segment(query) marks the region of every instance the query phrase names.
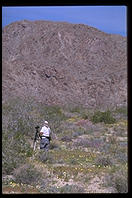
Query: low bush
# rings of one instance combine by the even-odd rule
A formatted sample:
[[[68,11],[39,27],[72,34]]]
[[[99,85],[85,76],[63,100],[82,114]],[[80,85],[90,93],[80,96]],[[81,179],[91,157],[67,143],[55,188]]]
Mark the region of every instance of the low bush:
[[[114,183],[114,187],[117,189],[118,193],[127,193],[128,191],[128,185],[127,176],[123,175],[125,174],[116,173],[114,176],[114,180],[113,178]]]
[[[40,151],[37,157],[38,159],[39,160],[44,163],[49,163],[53,164],[55,161],[51,154],[47,151],[41,150]]]
[[[109,143],[112,144],[116,144],[117,140],[116,136],[114,135],[113,135],[109,137]]]
[[[34,166],[29,164],[26,164],[22,166],[15,170],[13,175],[15,176],[15,181],[18,183],[28,184],[32,184],[36,183],[39,179],[40,177],[41,179],[41,174]]]
[[[69,163],[73,165],[79,164],[78,163],[77,159],[71,159],[70,158]]]
[[[127,110],[128,112],[127,107],[123,106],[125,107],[119,107],[115,109],[114,113],[121,114],[124,116],[127,116],[127,112],[128,114]]]
[[[95,163],[96,166],[111,166],[113,164],[112,161],[109,156],[100,156],[96,158]]]
[[[72,113],[80,113],[82,111],[83,107],[79,106],[71,106],[73,107],[69,107],[69,111]]]
[[[65,142],[69,142],[73,140],[72,139],[70,136],[66,135],[67,136],[64,136],[60,139]]]
[[[115,157],[118,161],[119,162],[122,164],[123,164],[127,163],[128,159],[127,152],[125,151],[123,152],[122,150],[118,150],[115,154]]]
[[[87,133],[84,128],[79,127],[77,130],[72,133],[72,137],[75,138],[78,136],[79,136],[83,135]]]
[[[82,117],[85,121],[86,120],[88,119],[88,115],[87,114],[83,114]]]
[[[56,150],[60,149],[60,147],[59,143],[55,142],[56,141],[51,141],[50,146],[50,150]]]
[[[128,174],[126,169],[125,167],[123,168],[118,168],[120,169],[116,171],[110,175],[107,175],[105,178],[105,183],[107,186],[114,187],[116,189],[117,193],[127,193],[128,191]]]
[[[84,191],[83,187],[79,187],[78,185],[71,185],[67,184],[65,185],[59,189],[60,191],[60,193],[84,193]]]
[[[63,112],[62,111],[61,107],[60,107],[56,105],[49,106],[51,105],[46,106],[42,104],[40,104],[42,105],[38,107],[38,111],[41,116],[42,118],[43,116],[43,120],[46,119],[44,120],[48,120],[49,124],[50,125],[52,126],[51,130],[54,132],[55,130],[55,133],[59,133],[61,132],[60,123],[62,121],[67,119],[67,118]]]
[[[37,155],[38,160],[39,160],[44,163],[45,162],[48,160],[49,156],[48,152],[43,150],[40,150],[38,156]]]
[[[105,111],[107,112],[102,112],[98,111],[94,113],[95,114],[91,117],[91,121],[95,124],[95,123],[104,122],[106,124],[112,124],[116,122],[116,119],[114,118],[109,110]]]
[[[71,185],[67,184],[59,188],[55,186],[51,186],[47,191],[49,193],[84,193],[85,192],[83,188],[84,187],[80,187],[76,185]]]
[[[6,131],[3,131],[2,144],[2,151],[3,149],[2,156],[2,170],[3,174],[11,174],[14,169],[18,167],[25,162],[26,158],[27,157],[31,157],[33,152],[31,147],[30,147],[29,143],[26,142],[26,140],[25,136],[20,133],[18,133],[14,134],[11,130],[10,133],[11,134],[7,134],[10,132]]]
[[[58,188],[55,186],[51,186],[46,190],[45,191],[45,192],[50,193],[59,193],[59,188]]]
[[[98,138],[92,139],[93,138],[90,139],[86,138],[84,139],[85,138],[81,139],[74,143],[74,146],[78,146],[76,147],[81,146],[85,148],[85,147],[88,148],[86,147],[91,147],[93,149],[94,148],[98,150],[102,147],[104,143],[102,139]]]

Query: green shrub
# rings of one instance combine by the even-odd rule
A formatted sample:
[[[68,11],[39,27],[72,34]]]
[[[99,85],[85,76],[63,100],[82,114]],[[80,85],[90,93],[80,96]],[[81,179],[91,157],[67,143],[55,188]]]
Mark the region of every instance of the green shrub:
[[[60,107],[56,105],[52,105],[52,106],[50,105],[46,106],[41,104],[41,105],[38,109],[38,111],[43,119],[42,120],[41,122],[45,121],[43,120],[48,120],[50,126],[52,126],[51,129],[51,130],[56,132],[57,133],[61,132],[60,123],[62,121],[67,119],[67,118]]]
[[[122,114],[125,116],[127,116],[127,107],[120,107],[116,108],[117,109],[113,112],[117,113]]]
[[[29,143],[26,142],[26,138],[20,133],[16,133],[14,134],[11,130],[10,133],[7,131],[3,131],[2,142],[2,151],[3,149],[2,156],[2,167],[3,174],[11,174],[14,169],[18,167],[25,162],[26,158],[27,157],[31,157],[32,155],[32,149],[29,144]]]
[[[82,111],[82,107],[80,106],[74,106],[69,109],[71,113],[80,113]]]
[[[116,122],[116,121],[115,117],[114,119],[110,111],[108,110],[105,112],[101,112],[99,111],[95,112],[91,119],[92,122],[95,123],[104,122],[106,124],[111,124]]]
[[[84,113],[82,116],[83,119],[86,120],[88,119],[88,115]]]

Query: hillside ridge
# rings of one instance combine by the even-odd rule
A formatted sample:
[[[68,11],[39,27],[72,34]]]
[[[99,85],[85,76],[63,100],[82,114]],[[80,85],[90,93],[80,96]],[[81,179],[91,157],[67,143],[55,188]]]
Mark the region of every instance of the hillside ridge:
[[[119,35],[108,34],[89,26],[81,24],[72,24],[64,22],[38,21],[30,21],[24,20],[22,21],[15,22],[3,28],[2,33],[2,89],[3,101],[7,100],[11,97],[19,97],[24,98],[29,96],[34,98],[37,101],[42,102],[45,104],[59,104],[57,105],[73,104],[82,105],[93,108],[99,107],[106,108],[111,106],[126,105],[127,99],[127,42],[126,38]]]

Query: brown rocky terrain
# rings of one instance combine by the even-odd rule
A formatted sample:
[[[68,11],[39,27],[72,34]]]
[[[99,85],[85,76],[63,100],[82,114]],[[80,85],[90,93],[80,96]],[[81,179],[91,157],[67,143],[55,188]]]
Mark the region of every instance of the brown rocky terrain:
[[[30,96],[33,98],[46,104],[82,104],[88,107],[100,107],[105,108],[111,106],[125,105],[127,102],[127,41],[125,37],[118,35],[107,34],[95,28],[80,24],[74,24],[58,22],[42,21],[35,21],[33,22],[24,20],[22,21],[13,23],[3,28],[2,33],[2,88],[3,102],[10,97],[19,96],[24,98]]]

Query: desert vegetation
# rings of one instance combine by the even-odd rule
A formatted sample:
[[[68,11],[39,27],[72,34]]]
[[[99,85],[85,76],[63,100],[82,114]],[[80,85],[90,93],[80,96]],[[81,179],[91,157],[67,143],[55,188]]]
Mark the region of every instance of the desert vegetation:
[[[2,115],[2,163],[3,193],[103,193],[124,193],[128,192],[128,170],[127,147],[127,109],[125,106],[116,108],[111,110],[109,109],[105,111],[88,109],[81,106],[70,106],[47,105],[37,102],[31,98],[25,99],[25,102],[18,97],[7,102],[3,103]],[[45,119],[49,121],[53,134],[52,140],[50,145],[50,149],[48,153],[39,150],[39,141],[38,139],[36,151],[33,151],[32,145],[35,132],[35,126],[37,125],[42,126]]]

